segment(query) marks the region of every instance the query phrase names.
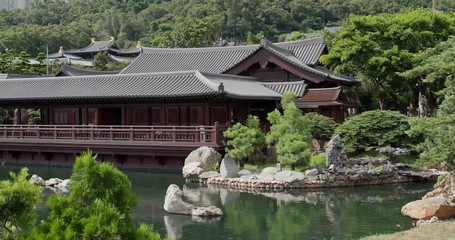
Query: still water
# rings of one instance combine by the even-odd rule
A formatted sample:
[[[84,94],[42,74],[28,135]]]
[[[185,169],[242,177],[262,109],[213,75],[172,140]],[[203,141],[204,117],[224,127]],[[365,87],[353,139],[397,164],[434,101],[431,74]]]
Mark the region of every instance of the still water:
[[[400,215],[400,208],[409,201],[419,199],[432,188],[431,184],[416,183],[398,184],[369,187],[336,188],[309,190],[295,190],[284,193],[266,193],[256,194],[233,192],[221,189],[202,187],[197,184],[185,184],[180,174],[149,173],[141,172],[126,172],[133,184],[133,191],[137,195],[139,205],[135,215],[136,221],[153,224],[155,228],[162,236],[166,235],[174,239],[269,239],[273,240],[286,239],[354,239],[373,234],[395,232],[411,228],[411,220]],[[208,219],[168,214],[164,212],[163,207],[165,193],[168,186],[173,183],[177,184],[183,191],[187,201],[201,206],[214,205],[220,207],[225,213],[224,217]],[[46,179],[53,177],[66,178],[70,176],[71,170],[66,168],[29,167],[29,174],[37,174]],[[9,167],[0,167],[0,179],[6,179],[9,171],[17,171],[18,167]]]

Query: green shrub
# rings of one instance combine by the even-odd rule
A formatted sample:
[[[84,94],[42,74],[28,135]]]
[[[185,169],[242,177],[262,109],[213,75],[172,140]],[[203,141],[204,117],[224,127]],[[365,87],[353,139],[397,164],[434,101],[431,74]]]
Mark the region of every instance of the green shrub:
[[[34,229],[32,233],[27,239],[31,240],[38,239],[47,239],[51,240],[64,239],[160,239],[159,234],[153,231],[153,227],[142,224],[138,227],[136,227],[132,217],[132,213],[137,205],[136,199],[131,190],[131,183],[128,177],[111,164],[98,162],[91,152],[86,152],[77,158],[72,171],[70,191],[69,195],[53,195],[48,199],[49,213],[47,219],[42,221],[40,225]]]
[[[335,134],[340,134],[343,142],[348,152],[356,152],[365,150],[369,146],[389,146],[397,147],[402,146],[408,139],[405,131],[409,129],[408,117],[398,112],[381,110],[376,110],[372,111],[368,111],[353,117],[335,129]]]
[[[308,147],[311,140],[311,136],[307,121],[303,116],[301,110],[297,108],[293,101],[295,98],[295,94],[287,92],[283,97],[281,103],[284,110],[282,113],[276,109],[268,114],[267,118],[271,124],[270,131],[266,138],[268,144],[275,144],[277,152],[277,161],[284,165],[290,165],[293,170],[297,166],[307,166],[311,155]]]
[[[322,154],[318,154],[313,156],[312,155],[309,163],[309,167],[312,168],[321,167],[325,167],[326,165],[326,155],[324,153],[320,153]]]
[[[411,138],[415,138],[424,139],[414,148],[420,153],[419,158],[416,162],[416,166],[420,167],[443,168],[450,170],[455,169],[455,137],[455,114],[442,116],[431,118],[413,119],[411,122],[411,129],[407,132]]]
[[[307,113],[303,116],[307,120],[312,137],[317,139],[319,140],[328,141],[333,135],[335,130],[339,124],[334,121],[333,119],[322,115],[315,112],[310,112],[312,113]]]
[[[239,165],[243,166],[243,159],[250,157],[258,165],[261,161],[261,150],[265,145],[265,135],[262,131],[260,127],[260,123],[259,118],[255,116],[249,115],[245,125],[241,123],[236,123],[231,127],[226,130],[223,134],[227,138],[226,151],[226,156],[239,160],[241,164]]]
[[[27,181],[28,172],[27,168],[23,168],[18,174],[10,173],[12,180],[0,181],[0,239],[14,239],[18,236],[25,233],[28,229],[32,227],[36,219],[36,206],[41,200],[42,196],[41,187],[33,185]]]

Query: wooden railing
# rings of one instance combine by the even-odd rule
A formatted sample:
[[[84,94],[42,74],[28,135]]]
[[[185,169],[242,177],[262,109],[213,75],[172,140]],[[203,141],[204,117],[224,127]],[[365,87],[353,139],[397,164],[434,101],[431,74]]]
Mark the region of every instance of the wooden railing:
[[[108,126],[66,125],[0,125],[0,139],[35,139],[87,141],[87,140],[96,141],[107,141],[164,142],[177,142],[200,143],[212,143],[218,145],[223,141],[222,133],[223,128],[216,124],[213,126]]]

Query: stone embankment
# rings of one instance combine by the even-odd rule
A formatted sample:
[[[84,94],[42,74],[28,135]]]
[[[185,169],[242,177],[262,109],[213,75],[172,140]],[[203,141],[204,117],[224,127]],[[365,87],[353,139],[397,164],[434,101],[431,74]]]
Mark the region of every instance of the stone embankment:
[[[392,163],[387,160],[379,158],[366,158],[352,159],[348,160],[344,147],[338,134],[330,140],[325,147],[326,159],[326,168],[312,169],[308,170],[303,173],[294,171],[283,171],[279,168],[270,167],[260,170],[251,169],[238,171],[236,160],[229,158],[223,158],[221,161],[221,155],[211,148],[205,147],[199,148],[191,153],[185,161],[185,165],[183,168],[183,175],[187,182],[198,182],[212,186],[217,186],[230,189],[234,189],[246,191],[281,191],[285,189],[310,188],[335,187],[374,185],[405,182],[426,181],[434,181],[443,173],[435,170],[420,170],[401,163]],[[385,148],[380,150],[392,154],[407,154],[407,150],[392,148]],[[214,165],[220,161],[219,172],[213,171]]]
[[[218,186],[232,189],[234,188],[242,190],[253,189],[261,191],[281,191],[285,189],[315,188],[332,187],[342,187],[355,186],[374,185],[405,182],[424,181],[435,181],[439,175],[439,171],[426,171],[413,169],[403,164],[392,164],[386,161],[370,158],[372,159],[358,159],[353,162],[366,164],[365,165],[355,164],[350,166],[335,168],[331,170],[325,169],[311,169],[304,172],[284,171],[279,172],[277,168],[268,168],[261,170],[243,170],[239,172],[240,177],[236,178],[230,178],[222,176],[207,178],[200,178],[200,182],[212,186]],[[374,165],[371,163],[384,163],[381,165]],[[252,174],[245,174],[250,171]]]

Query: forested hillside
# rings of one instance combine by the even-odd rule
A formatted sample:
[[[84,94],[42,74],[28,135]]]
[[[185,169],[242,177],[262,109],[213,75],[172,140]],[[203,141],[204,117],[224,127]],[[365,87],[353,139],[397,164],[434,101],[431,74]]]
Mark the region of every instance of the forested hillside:
[[[34,0],[32,10],[0,11],[0,52],[7,48],[17,52],[26,51],[33,56],[44,51],[48,45],[51,52],[56,52],[61,45],[66,49],[85,47],[93,36],[102,41],[114,36],[121,47],[128,48],[134,46],[137,40],[141,40],[144,46],[175,47],[190,47],[209,46],[221,39],[239,44],[251,42],[263,36],[273,41],[283,41],[287,34],[294,32],[294,38],[301,38],[303,33],[308,33],[322,29],[327,26],[338,26],[343,19],[351,14],[364,15],[383,13],[394,13],[405,9],[424,8],[431,7],[432,0],[175,0],[171,1],[159,0]],[[436,9],[440,11],[450,11],[455,9],[455,0],[437,0]]]

